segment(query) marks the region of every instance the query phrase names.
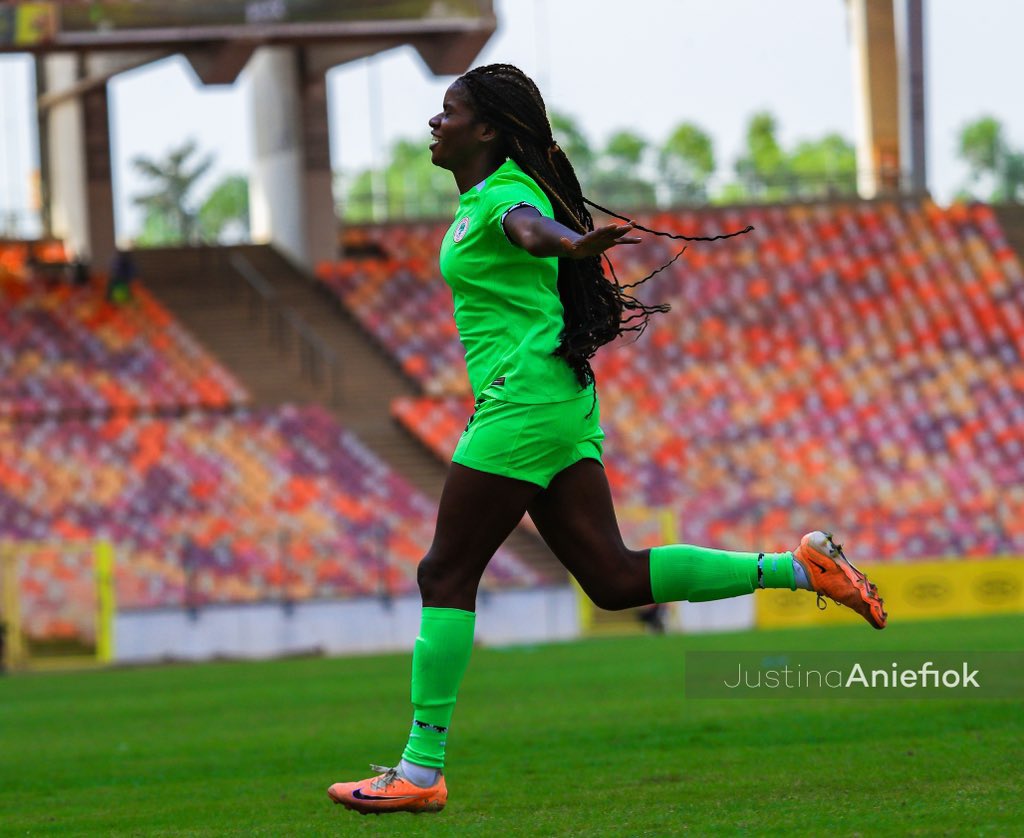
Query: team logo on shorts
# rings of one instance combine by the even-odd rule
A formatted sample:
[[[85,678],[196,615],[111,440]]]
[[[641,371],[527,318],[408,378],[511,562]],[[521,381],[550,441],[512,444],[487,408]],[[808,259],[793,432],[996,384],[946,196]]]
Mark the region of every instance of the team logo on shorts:
[[[454,242],[458,243],[464,238],[468,230],[470,221],[469,217],[464,217],[459,222],[454,232],[453,237]]]

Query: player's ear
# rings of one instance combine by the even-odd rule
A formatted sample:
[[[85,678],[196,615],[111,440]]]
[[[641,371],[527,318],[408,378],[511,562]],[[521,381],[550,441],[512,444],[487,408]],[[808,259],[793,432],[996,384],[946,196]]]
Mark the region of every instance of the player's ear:
[[[478,124],[478,136],[481,141],[492,144],[498,144],[500,141],[500,132],[492,125],[486,122],[480,121]]]

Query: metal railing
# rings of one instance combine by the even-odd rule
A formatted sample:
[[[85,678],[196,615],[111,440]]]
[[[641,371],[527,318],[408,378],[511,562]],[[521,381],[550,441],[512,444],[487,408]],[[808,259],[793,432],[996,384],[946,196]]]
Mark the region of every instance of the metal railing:
[[[300,369],[314,387],[328,387],[331,405],[340,404],[342,363],[338,355],[295,309],[285,304],[271,283],[241,253],[232,253],[228,259],[229,264],[248,296],[248,313],[251,322],[262,322],[267,328],[273,343],[283,355],[297,357]]]

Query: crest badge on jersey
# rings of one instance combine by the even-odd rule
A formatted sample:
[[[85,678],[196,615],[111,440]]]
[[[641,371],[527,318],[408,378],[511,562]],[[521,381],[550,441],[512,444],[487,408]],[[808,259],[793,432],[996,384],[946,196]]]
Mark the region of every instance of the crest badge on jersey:
[[[468,230],[470,220],[468,216],[462,218],[457,225],[453,235],[454,242],[458,243],[464,238]]]

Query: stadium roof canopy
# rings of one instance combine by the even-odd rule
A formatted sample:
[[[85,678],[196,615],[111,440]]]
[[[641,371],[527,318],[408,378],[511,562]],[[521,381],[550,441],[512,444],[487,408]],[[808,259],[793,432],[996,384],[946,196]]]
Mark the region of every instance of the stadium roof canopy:
[[[337,255],[337,224],[332,187],[325,73],[333,67],[403,45],[415,48],[433,74],[454,76],[465,71],[497,28],[492,0],[177,0],[168,3],[149,0],[72,0],[68,2],[0,2],[0,52],[34,53],[40,132],[41,217],[47,235],[63,239],[72,255],[99,264],[108,264],[115,247],[107,82],[120,73],[178,54],[184,55],[203,84],[232,84],[247,66],[252,77],[254,162],[249,175],[253,238],[274,243],[298,264],[309,266]]]
[[[31,52],[36,53],[159,50],[184,53],[190,60],[201,53],[204,59],[192,62],[205,83],[232,83],[256,47],[271,45],[323,46],[345,44],[347,61],[403,44],[413,45],[433,72],[440,75],[461,73],[497,28],[491,0],[247,0],[179,0],[173,3],[139,0],[73,0],[69,2],[19,2],[0,5],[0,52]],[[222,60],[209,60],[219,54]]]

